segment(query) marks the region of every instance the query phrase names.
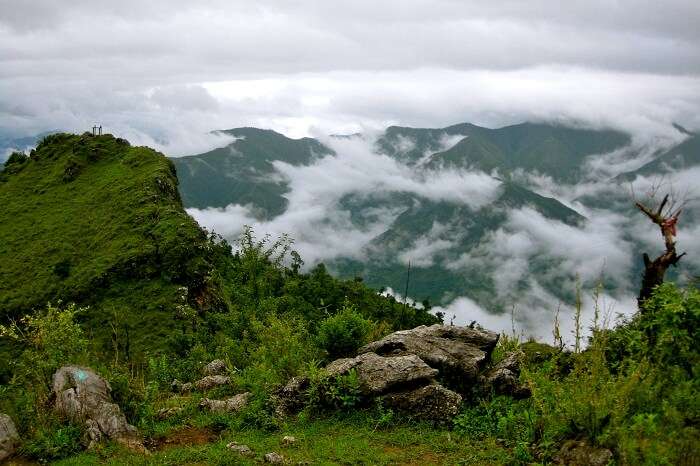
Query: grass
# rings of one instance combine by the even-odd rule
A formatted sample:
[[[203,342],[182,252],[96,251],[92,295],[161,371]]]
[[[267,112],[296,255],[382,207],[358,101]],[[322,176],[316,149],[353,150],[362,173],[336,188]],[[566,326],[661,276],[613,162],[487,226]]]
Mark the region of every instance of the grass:
[[[263,455],[269,452],[276,452],[284,456],[288,464],[302,464],[306,462],[317,465],[360,464],[385,465],[393,464],[418,465],[437,464],[490,465],[507,464],[512,453],[500,445],[492,438],[476,442],[455,434],[446,428],[438,428],[425,424],[393,426],[387,429],[378,429],[362,412],[351,416],[340,416],[290,423],[279,432],[271,433],[255,429],[225,430],[219,433],[217,439],[211,443],[172,446],[148,455],[137,454],[112,446],[105,447],[102,451],[82,454],[54,464],[61,465],[86,465],[90,464],[127,465],[209,464],[213,465],[256,464],[262,460]],[[256,457],[246,459],[226,448],[226,444],[233,441],[250,446]],[[282,438],[288,435],[294,436],[298,441],[289,447],[282,444]],[[177,432],[179,428],[174,428],[171,433]]]

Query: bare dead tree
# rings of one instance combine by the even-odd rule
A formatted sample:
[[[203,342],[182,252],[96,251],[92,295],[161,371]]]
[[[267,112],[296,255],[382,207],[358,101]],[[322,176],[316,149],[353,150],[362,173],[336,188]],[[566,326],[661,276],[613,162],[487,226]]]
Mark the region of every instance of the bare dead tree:
[[[686,253],[677,254],[675,237],[677,232],[677,223],[685,202],[673,192],[665,194],[661,202],[655,205],[654,200],[661,187],[660,183],[653,186],[648,196],[648,201],[644,203],[640,201],[635,202],[636,207],[648,217],[652,222],[658,226],[665,243],[665,251],[653,261],[646,252],[643,256],[645,269],[643,274],[642,283],[638,299],[641,310],[643,302],[652,294],[655,287],[663,283],[666,272],[670,266],[675,266]]]

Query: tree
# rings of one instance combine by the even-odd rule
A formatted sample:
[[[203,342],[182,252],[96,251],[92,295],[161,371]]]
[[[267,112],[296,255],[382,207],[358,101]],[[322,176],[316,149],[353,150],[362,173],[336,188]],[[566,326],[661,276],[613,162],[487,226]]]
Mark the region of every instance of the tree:
[[[683,207],[672,200],[669,194],[666,194],[658,206],[651,207],[639,201],[635,202],[636,207],[641,211],[655,224],[659,226],[665,245],[665,250],[662,254],[652,261],[646,252],[643,256],[645,269],[643,273],[642,284],[638,299],[639,307],[643,310],[643,302],[652,295],[654,288],[663,283],[666,271],[671,266],[675,266],[686,253],[677,254],[675,238],[677,231],[677,223]],[[649,201],[653,201],[653,193]]]

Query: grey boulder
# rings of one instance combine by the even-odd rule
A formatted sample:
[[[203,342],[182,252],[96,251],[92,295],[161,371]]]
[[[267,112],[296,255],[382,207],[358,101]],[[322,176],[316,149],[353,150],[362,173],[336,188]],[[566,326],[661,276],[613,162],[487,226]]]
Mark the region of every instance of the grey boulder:
[[[121,410],[111,399],[111,388],[109,383],[89,368],[76,366],[63,366],[53,375],[53,392],[55,396],[55,408],[58,413],[73,422],[86,425],[89,445],[93,446],[105,436],[133,449],[144,450],[142,442],[135,427],[129,424]]]
[[[280,454],[273,452],[264,455],[264,461],[265,463],[276,464],[282,464],[284,463],[284,459]]]
[[[559,452],[554,459],[555,464],[570,466],[607,466],[613,459],[613,454],[609,449],[588,445],[585,441],[569,440],[564,442]]]
[[[445,422],[450,420],[458,413],[462,400],[461,395],[438,384],[432,384],[410,390],[399,392],[391,393],[381,398],[385,406],[408,414],[417,418],[438,422]]]
[[[521,366],[526,354],[519,350],[507,354],[505,358],[498,363],[484,375],[482,385],[484,390],[493,392],[500,395],[510,395],[519,398],[524,398],[530,396],[531,392],[528,386],[520,383],[519,379]]]
[[[230,377],[221,375],[208,375],[199,380],[194,383],[195,388],[200,391],[205,391],[210,390],[217,387],[228,385],[231,383]]]
[[[0,462],[11,456],[15,451],[19,443],[19,436],[13,421],[7,414],[0,414]]]
[[[438,373],[436,369],[431,368],[416,355],[410,355],[390,357],[383,357],[371,352],[367,352],[354,358],[345,358],[334,361],[324,368],[330,376],[338,376],[347,374],[354,369],[357,374],[362,394],[367,395],[379,395],[398,387],[414,386],[431,382]]]
[[[234,413],[241,410],[247,406],[252,396],[251,392],[245,392],[224,400],[217,400],[205,398],[200,401],[199,405],[200,409],[205,409],[211,412],[220,414],[225,413]]]
[[[204,367],[203,372],[204,376],[219,375],[224,375],[227,371],[226,363],[222,359],[217,359],[212,361]]]
[[[459,379],[463,382],[472,382],[477,380],[479,373],[487,362],[491,352],[498,342],[499,337],[497,333],[476,328],[440,325],[436,324],[431,326],[420,326],[410,330],[398,331],[360,348],[359,353],[374,353],[386,356],[398,356],[412,354],[417,356],[430,366],[440,370],[443,375]]]

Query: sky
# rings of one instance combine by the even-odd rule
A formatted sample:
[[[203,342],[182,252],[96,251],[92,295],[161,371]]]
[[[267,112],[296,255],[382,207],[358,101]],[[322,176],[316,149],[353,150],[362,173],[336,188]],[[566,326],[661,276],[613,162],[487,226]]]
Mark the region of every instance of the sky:
[[[438,127],[465,121],[492,127],[529,120],[548,120],[624,129],[644,137],[665,133],[674,120],[694,130],[700,127],[700,4],[696,1],[470,1],[466,0],[304,1],[119,1],[0,0],[0,137],[18,137],[56,129],[85,131],[95,123],[138,144],[150,144],[172,156],[201,152],[222,142],[208,134],[209,130],[241,126],[268,127],[294,137],[371,130],[392,124]]]

